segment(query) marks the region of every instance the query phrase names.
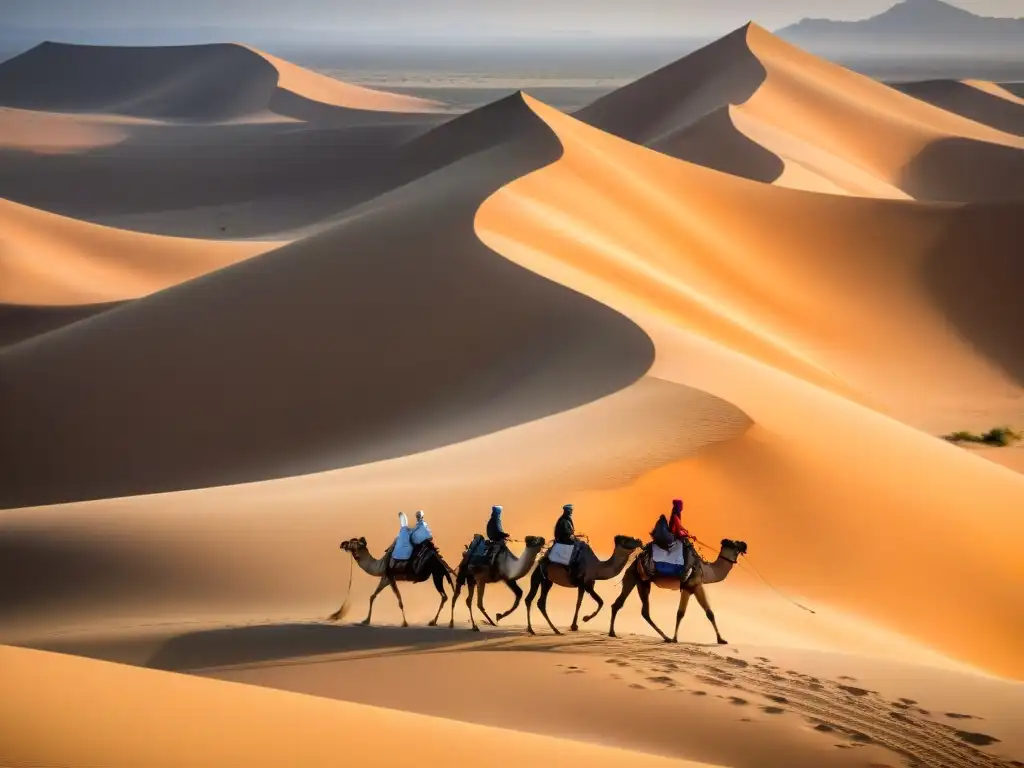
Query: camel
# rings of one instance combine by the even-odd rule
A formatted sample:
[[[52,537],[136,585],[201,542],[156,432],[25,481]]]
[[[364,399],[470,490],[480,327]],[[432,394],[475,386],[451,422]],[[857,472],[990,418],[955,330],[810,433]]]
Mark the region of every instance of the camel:
[[[612,605],[609,637],[616,637],[614,626],[616,616],[635,587],[642,601],[641,616],[655,629],[665,642],[677,643],[679,629],[690,595],[695,596],[715,630],[718,644],[728,644],[721,635],[704,589],[704,585],[723,581],[728,575],[740,556],[747,553],[746,542],[722,539],[720,552],[716,560],[710,563],[698,558],[697,565],[684,583],[677,577],[650,577],[643,564],[644,556],[637,557],[623,577],[621,593]],[[676,617],[675,632],[671,639],[655,624],[650,615],[649,597],[652,585],[665,589],[679,589],[680,599]]]
[[[359,537],[341,543],[340,548],[350,553],[360,568],[369,575],[380,577],[380,581],[376,589],[370,597],[368,615],[360,624],[369,626],[374,601],[377,596],[386,586],[390,586],[396,595],[403,619],[403,627],[409,626],[404,613],[404,604],[396,582],[401,580],[419,584],[432,577],[435,587],[442,597],[436,615],[428,626],[436,626],[440,613],[448,599],[444,585],[445,579],[454,590],[453,577],[454,573],[431,543],[431,554],[427,555],[416,572],[395,571],[390,560],[390,548],[381,559],[375,559],[369,553],[365,538]],[[342,607],[329,617],[331,621],[338,621],[344,608],[344,602]]]
[[[640,540],[628,536],[620,535],[615,537],[615,548],[610,558],[601,562],[588,543],[579,541],[580,550],[571,575],[567,567],[544,560],[531,576],[531,588],[526,598],[527,614],[527,629],[530,634],[535,634],[531,621],[531,606],[539,589],[541,594],[536,605],[556,635],[562,634],[552,623],[546,611],[547,595],[553,585],[578,589],[576,609],[570,631],[578,631],[579,613],[584,593],[589,594],[597,604],[596,611],[582,619],[585,623],[591,621],[602,609],[604,602],[594,589],[597,580],[607,580],[613,578],[623,571],[631,553],[643,545]]]
[[[480,631],[473,615],[472,601],[474,590],[478,590],[478,608],[491,627],[497,625],[487,613],[483,604],[485,588],[489,583],[503,582],[514,594],[514,603],[508,611],[497,615],[498,622],[514,612],[520,604],[523,591],[516,582],[530,571],[538,555],[546,543],[544,537],[528,536],[525,539],[526,548],[518,558],[503,544],[494,561],[486,566],[470,565],[470,552],[477,541],[476,539],[467,547],[457,573],[455,591],[452,601],[450,628],[454,628],[454,616],[457,600],[463,585],[467,586],[467,602],[473,631]]]

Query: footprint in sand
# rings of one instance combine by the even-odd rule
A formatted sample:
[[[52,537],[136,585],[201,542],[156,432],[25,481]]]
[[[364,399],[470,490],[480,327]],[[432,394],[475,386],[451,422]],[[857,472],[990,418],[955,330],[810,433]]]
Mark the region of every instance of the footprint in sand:
[[[666,676],[657,676],[655,677],[649,677],[646,679],[650,682],[661,684],[669,686],[674,686],[677,684],[675,680],[670,677]]]
[[[646,688],[640,684],[634,683],[629,686],[632,689],[642,690],[646,690]]]
[[[739,706],[744,706],[748,704],[747,700],[739,697],[733,696],[729,698],[730,703]]]
[[[826,723],[819,723],[814,726],[814,730],[824,733],[832,733],[836,731],[836,728],[830,724]]]
[[[749,663],[747,661],[740,659],[728,658],[723,659],[728,663],[741,668],[745,668],[749,667]]]
[[[841,684],[836,686],[841,690],[856,697],[862,697],[867,695],[872,692],[866,689],[852,686],[842,685]]]
[[[979,719],[974,716],[968,714],[964,714],[952,712],[946,712],[945,716],[952,719],[962,719],[964,720]]]
[[[709,694],[705,691],[701,690],[694,690],[691,695],[700,696],[706,696]]]
[[[780,707],[770,706],[762,707],[762,711],[767,714],[776,715],[784,713],[786,710]]]
[[[842,680],[852,682],[856,682],[856,678],[844,675],[843,676],[839,676],[838,680]]]
[[[1000,740],[992,736],[983,733],[962,731],[955,731],[955,735],[964,742],[977,746],[987,746],[991,744],[999,742]]]
[[[777,695],[766,695],[766,698],[777,703],[782,704],[788,704],[789,702],[787,698],[783,696]]]
[[[906,698],[900,698],[899,701],[904,704],[909,706],[912,705],[916,705],[918,702],[912,699]]]

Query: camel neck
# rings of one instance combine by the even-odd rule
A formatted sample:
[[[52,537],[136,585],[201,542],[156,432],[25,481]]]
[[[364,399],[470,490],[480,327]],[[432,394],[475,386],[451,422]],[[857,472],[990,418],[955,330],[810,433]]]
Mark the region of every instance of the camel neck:
[[[605,580],[613,578],[623,571],[630,555],[630,551],[617,546],[610,557],[606,560],[599,562],[596,574],[597,580]]]

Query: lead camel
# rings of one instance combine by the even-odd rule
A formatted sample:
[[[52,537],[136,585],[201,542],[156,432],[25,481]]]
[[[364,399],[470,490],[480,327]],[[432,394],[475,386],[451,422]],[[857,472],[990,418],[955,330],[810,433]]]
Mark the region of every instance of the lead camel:
[[[636,559],[624,574],[620,596],[612,603],[609,636],[616,637],[614,626],[616,617],[635,587],[642,601],[641,616],[655,629],[665,642],[678,642],[679,627],[684,616],[690,595],[695,596],[713,627],[719,644],[728,644],[721,635],[704,589],[704,585],[724,581],[740,556],[747,553],[746,542],[722,539],[720,552],[716,560],[711,563],[699,559],[691,574],[685,582],[675,576],[656,576],[650,561],[650,543]],[[655,624],[650,615],[649,597],[652,585],[665,589],[680,590],[680,599],[676,617],[675,632],[671,639]]]

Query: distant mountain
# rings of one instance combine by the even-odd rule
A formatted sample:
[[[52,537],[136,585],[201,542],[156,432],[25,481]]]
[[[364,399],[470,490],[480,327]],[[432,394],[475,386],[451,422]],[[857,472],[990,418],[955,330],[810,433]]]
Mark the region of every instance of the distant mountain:
[[[815,52],[852,56],[879,53],[912,55],[916,53],[951,54],[982,51],[987,57],[1008,55],[1019,57],[1024,47],[1024,19],[983,17],[939,0],[904,0],[876,16],[858,21],[837,21],[826,19],[806,19],[777,31],[780,37]]]

